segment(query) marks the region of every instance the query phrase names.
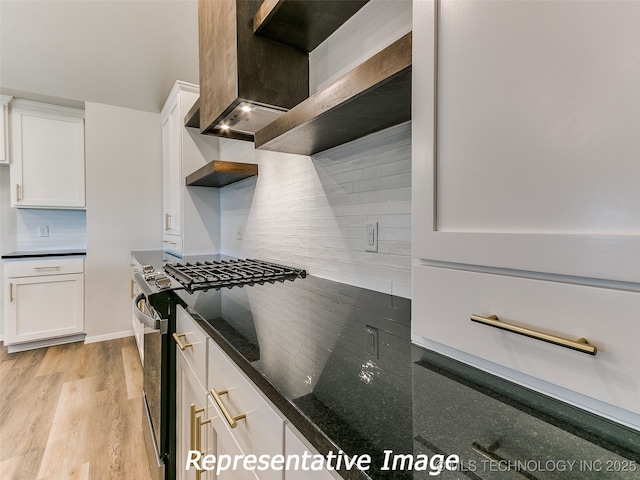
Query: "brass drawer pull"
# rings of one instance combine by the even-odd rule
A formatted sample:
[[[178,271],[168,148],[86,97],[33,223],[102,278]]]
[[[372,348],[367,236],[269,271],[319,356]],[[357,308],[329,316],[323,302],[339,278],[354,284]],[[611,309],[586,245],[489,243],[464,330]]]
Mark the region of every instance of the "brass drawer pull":
[[[196,431],[197,433],[196,426],[196,417],[198,413],[204,412],[204,408],[197,409],[195,403],[190,404],[190,450],[196,450]]]
[[[185,337],[186,335],[185,333],[177,334],[178,333],[173,333],[172,335],[177,345],[180,349],[181,351],[185,351],[186,348],[193,347],[193,343],[182,344],[180,340],[178,340],[182,337]]]
[[[14,298],[13,293],[13,283],[9,283],[10,289],[10,302],[13,302]]]
[[[226,405],[222,402],[221,395],[228,394],[228,389],[222,390],[217,393],[215,389],[211,389],[210,392],[214,398],[215,401],[225,417],[231,428],[235,428],[237,425],[237,420],[241,419],[246,418],[246,414],[241,414],[233,416],[228,409]]]
[[[165,231],[169,231],[170,229],[170,219],[171,215],[167,213],[165,213]]]
[[[199,451],[204,457],[205,453],[202,449],[202,426],[211,423],[211,417],[203,421],[201,416],[199,414],[195,420],[195,450]],[[202,473],[202,464],[200,469],[196,470],[196,480],[200,480]],[[204,412],[204,408],[196,411],[199,412]]]
[[[580,338],[576,341],[541,332],[524,327],[501,322],[495,314],[488,317],[472,314],[470,317],[471,321],[483,324],[532,338],[547,342],[594,356],[597,354],[597,347],[590,345],[586,339]]]

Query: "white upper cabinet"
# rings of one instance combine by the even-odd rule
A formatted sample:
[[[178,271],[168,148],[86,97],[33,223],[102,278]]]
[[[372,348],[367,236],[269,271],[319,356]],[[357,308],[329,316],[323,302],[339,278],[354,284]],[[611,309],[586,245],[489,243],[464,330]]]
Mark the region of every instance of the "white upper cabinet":
[[[81,110],[21,100],[13,100],[11,104],[11,205],[17,207],[54,208],[85,208],[85,158],[84,135],[84,112]]]
[[[640,53],[639,44],[640,2],[439,2],[436,14],[433,2],[414,1],[414,44],[423,46],[413,52],[414,238],[412,256],[423,259],[628,282],[640,282]],[[437,49],[434,45],[434,29],[437,22]]]
[[[1,109],[0,116],[0,164],[8,164],[10,156],[9,153],[9,120],[8,116],[9,102],[11,101],[12,97],[5,95],[0,95],[0,105]]]
[[[412,341],[578,406],[638,428],[640,424],[640,380],[636,372],[639,358],[632,341],[640,332],[637,312],[640,307],[640,70],[640,2],[464,2],[444,1],[414,1],[414,44],[422,47],[413,50],[412,175],[413,184],[412,239],[413,272]]]
[[[199,97],[199,86],[179,81],[174,86],[161,112],[163,151],[163,249],[168,252],[179,255],[219,253],[219,195],[217,189],[206,187],[186,187],[186,177],[219,156],[219,141],[217,137],[201,135],[197,129],[185,128],[184,118]]]

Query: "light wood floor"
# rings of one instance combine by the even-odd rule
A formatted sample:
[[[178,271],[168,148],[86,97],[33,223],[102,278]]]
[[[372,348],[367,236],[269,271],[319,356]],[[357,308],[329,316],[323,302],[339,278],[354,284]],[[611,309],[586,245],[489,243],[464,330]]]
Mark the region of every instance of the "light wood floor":
[[[0,480],[100,480],[105,479],[148,480],[150,476],[142,430],[142,369],[133,337],[91,344],[76,343],[11,354],[7,353],[6,347],[0,345]]]

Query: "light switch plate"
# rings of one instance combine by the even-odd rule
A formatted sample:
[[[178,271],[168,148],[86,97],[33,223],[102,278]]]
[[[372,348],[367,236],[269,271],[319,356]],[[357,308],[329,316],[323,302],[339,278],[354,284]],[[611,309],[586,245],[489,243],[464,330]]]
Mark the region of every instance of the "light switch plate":
[[[41,237],[48,237],[49,235],[49,229],[48,225],[43,225],[45,226],[38,226],[38,236]]]
[[[238,240],[242,240],[243,236],[243,229],[242,225],[238,225],[236,231],[236,239]]]
[[[378,222],[373,223],[366,224],[366,251],[371,252],[378,252]]]

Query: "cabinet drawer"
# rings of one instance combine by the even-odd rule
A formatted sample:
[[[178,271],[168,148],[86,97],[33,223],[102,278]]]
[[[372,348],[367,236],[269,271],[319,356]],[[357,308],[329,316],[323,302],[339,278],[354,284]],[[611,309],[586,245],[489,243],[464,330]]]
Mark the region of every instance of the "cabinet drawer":
[[[640,322],[636,314],[640,309],[640,293],[602,288],[417,265],[414,269],[414,310],[412,332],[416,342],[422,337],[624,409],[636,413],[640,413],[640,379],[636,373],[640,358],[637,341],[640,336]],[[583,338],[598,349],[595,356],[470,321],[472,314],[488,317],[495,314],[502,322],[573,340]]]
[[[226,391],[228,392],[219,396],[220,400],[233,416],[245,413],[245,418],[237,420],[235,428],[230,428],[229,421],[225,423],[242,449],[245,454],[270,455],[283,454],[284,436],[284,423],[281,417],[267,402],[251,381],[242,373],[213,340],[209,339],[208,379],[207,388],[212,396],[211,392],[212,388],[217,392]],[[267,479],[282,479],[282,471],[266,471],[260,473],[260,478]],[[221,414],[221,407],[215,406]]]
[[[84,257],[63,258],[59,257],[48,257],[46,258],[9,260],[4,262],[5,277],[24,277],[67,274],[84,273]]]
[[[188,313],[180,305],[177,309],[176,335],[180,344],[187,348],[181,351],[187,362],[191,367],[196,375],[202,386],[206,386],[206,368],[207,364],[206,359],[206,351],[207,345],[206,340],[207,336],[203,330],[199,327]]]

